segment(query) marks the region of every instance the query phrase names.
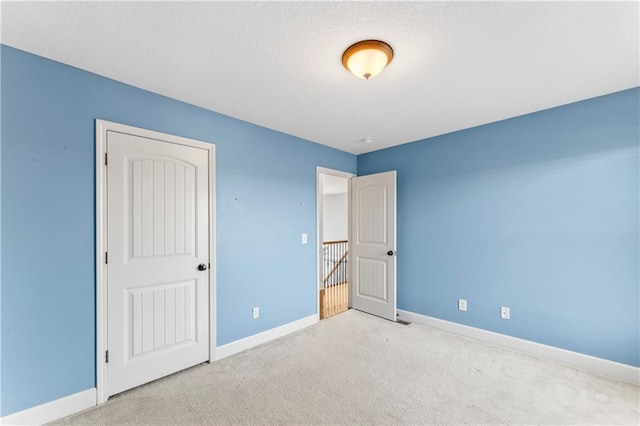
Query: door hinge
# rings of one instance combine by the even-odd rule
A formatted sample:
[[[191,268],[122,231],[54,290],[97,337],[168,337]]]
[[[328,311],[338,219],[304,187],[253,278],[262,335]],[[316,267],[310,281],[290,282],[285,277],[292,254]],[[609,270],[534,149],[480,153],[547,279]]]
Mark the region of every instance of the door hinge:
[[[109,361],[109,353],[108,349],[105,353],[105,363],[108,363]]]
[[[108,252],[105,252],[105,264],[108,264]]]
[[[108,164],[108,155],[105,151],[104,158],[104,163],[106,167]]]

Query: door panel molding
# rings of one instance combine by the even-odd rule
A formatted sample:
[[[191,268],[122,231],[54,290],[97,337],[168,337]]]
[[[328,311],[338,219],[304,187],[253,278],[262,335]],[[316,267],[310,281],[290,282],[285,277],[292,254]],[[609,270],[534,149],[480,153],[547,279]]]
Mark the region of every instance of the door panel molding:
[[[158,141],[207,150],[209,175],[208,180],[209,203],[208,208],[209,241],[209,291],[208,306],[209,310],[208,361],[215,360],[216,335],[215,312],[216,302],[216,278],[215,209],[215,145],[182,137],[162,133],[98,119],[95,122],[96,142],[96,156],[95,160],[96,174],[96,236],[96,390],[97,405],[105,402],[108,397],[107,368],[106,359],[108,323],[107,318],[107,282],[108,266],[106,257],[107,245],[107,145],[108,132],[115,132],[137,137],[141,137]]]

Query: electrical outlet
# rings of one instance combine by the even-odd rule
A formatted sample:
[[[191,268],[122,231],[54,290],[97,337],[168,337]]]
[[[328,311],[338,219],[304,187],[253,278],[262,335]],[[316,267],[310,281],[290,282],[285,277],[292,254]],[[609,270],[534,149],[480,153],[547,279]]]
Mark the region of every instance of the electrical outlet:
[[[467,301],[464,299],[458,299],[458,309],[461,311],[467,311]]]
[[[259,312],[259,307],[255,307],[252,309],[252,313],[253,319],[255,319],[259,318],[260,313]]]
[[[504,319],[510,319],[510,308],[508,307],[501,307],[501,318]]]

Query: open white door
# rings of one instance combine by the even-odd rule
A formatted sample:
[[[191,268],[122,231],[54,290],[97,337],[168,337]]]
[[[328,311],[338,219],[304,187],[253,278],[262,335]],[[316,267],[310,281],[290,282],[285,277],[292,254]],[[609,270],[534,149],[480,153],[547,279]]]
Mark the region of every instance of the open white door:
[[[106,135],[106,150],[108,157],[106,188],[106,250],[107,316],[106,397],[209,360],[210,254],[210,161],[213,157],[211,145],[193,142],[189,145],[177,143],[167,136],[144,137],[131,132],[107,130]]]
[[[394,321],[396,321],[396,171],[351,178],[351,257],[352,307],[359,310]]]

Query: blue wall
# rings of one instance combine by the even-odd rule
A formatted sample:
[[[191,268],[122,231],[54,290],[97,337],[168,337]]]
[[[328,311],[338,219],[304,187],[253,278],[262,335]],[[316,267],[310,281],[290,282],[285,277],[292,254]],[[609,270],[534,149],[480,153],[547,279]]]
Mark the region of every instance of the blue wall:
[[[639,194],[640,88],[618,93],[388,149],[358,156],[358,175],[396,169],[398,173],[398,269],[397,276],[398,308],[636,366],[640,366],[639,293]],[[500,320],[499,306],[511,307],[511,320]],[[468,312],[457,311],[457,298],[468,299]]]
[[[2,155],[1,159],[2,249],[2,383],[2,416],[95,387],[95,315],[94,120],[98,118],[210,142],[216,144],[217,190],[217,345],[221,345],[316,313],[316,165],[355,173],[356,156],[270,130],[151,93],[5,46],[1,46],[2,74]],[[256,321],[251,318],[251,307],[260,305],[261,315]],[[309,233],[309,245],[300,245],[300,233]]]

